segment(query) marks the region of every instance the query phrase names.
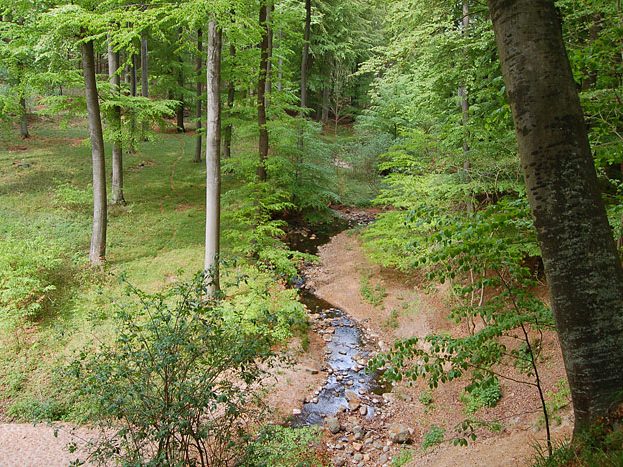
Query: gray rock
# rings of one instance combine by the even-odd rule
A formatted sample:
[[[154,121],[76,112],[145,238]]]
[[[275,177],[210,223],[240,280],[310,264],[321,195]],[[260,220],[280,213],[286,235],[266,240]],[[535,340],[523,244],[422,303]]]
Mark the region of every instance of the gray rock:
[[[389,438],[392,442],[400,444],[408,443],[411,439],[411,434],[409,429],[406,425],[397,423],[398,424],[392,424],[389,428]]]
[[[335,434],[339,433],[342,429],[341,425],[339,421],[336,417],[330,417],[332,418],[327,418],[325,421],[325,425],[328,430],[333,434]]]

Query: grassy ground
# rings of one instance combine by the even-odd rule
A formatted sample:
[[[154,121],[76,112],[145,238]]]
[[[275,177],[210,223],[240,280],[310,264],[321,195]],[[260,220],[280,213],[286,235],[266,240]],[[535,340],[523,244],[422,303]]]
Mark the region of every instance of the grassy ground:
[[[137,154],[125,156],[125,194],[128,206],[110,208],[106,266],[104,272],[92,272],[86,264],[91,224],[90,151],[84,140],[86,134],[84,122],[76,121],[64,129],[52,124],[39,124],[32,129],[33,139],[0,145],[0,238],[10,237],[19,239],[42,238],[43,244],[59,250],[64,262],[53,281],[57,288],[44,303],[44,312],[36,326],[0,331],[0,401],[0,416],[27,419],[39,416],[63,417],[50,394],[54,387],[52,368],[61,360],[93,337],[104,338],[109,331],[109,318],[114,310],[114,303],[124,300],[124,286],[120,279],[122,275],[139,288],[154,291],[179,276],[182,269],[186,278],[201,269],[203,263],[205,175],[204,165],[192,163],[194,140],[192,135],[160,134],[155,141],[141,144]],[[227,178],[223,181],[225,191],[232,185]],[[230,246],[226,242],[223,246],[225,256]]]
[[[194,138],[191,134],[160,133],[152,142],[141,143],[135,155],[125,154],[125,195],[128,206],[109,208],[107,262],[103,271],[92,271],[87,264],[91,225],[91,166],[86,127],[84,120],[77,120],[65,127],[52,122],[39,122],[32,127],[32,139],[21,141],[10,135],[0,136],[0,240],[12,239],[18,242],[38,239],[36,254],[53,250],[63,260],[50,279],[57,289],[48,293],[35,323],[15,328],[0,325],[0,419],[29,420],[38,418],[75,419],[80,417],[73,407],[60,404],[62,385],[54,369],[88,342],[107,339],[112,330],[111,321],[116,305],[127,300],[123,278],[140,289],[155,291],[179,278],[187,278],[202,268],[203,260],[205,189],[205,164],[193,164]],[[325,170],[335,173],[340,196],[350,204],[365,204],[373,194],[374,186],[366,177],[365,169],[355,170],[327,166]],[[226,197],[222,229],[230,234],[223,237],[222,256],[229,257],[240,245],[233,245],[241,228],[239,220],[229,214],[236,197]],[[328,142],[338,148],[336,157],[350,163],[348,149],[353,135],[326,136]],[[254,152],[252,140],[237,141],[234,153]],[[227,173],[223,181],[224,193],[240,184]]]

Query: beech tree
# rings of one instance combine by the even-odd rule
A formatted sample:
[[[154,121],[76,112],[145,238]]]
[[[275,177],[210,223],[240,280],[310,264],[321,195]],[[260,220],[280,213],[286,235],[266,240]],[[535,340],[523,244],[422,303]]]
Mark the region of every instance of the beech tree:
[[[112,122],[114,134],[112,148],[112,190],[111,203],[118,205],[126,205],[123,190],[123,162],[121,129],[121,107],[117,105],[112,110]],[[120,77],[118,72],[119,64],[119,52],[114,51],[109,40],[108,49],[109,73],[111,89],[114,96],[118,96],[120,92]]]
[[[560,19],[553,0],[488,0],[504,77],[513,114],[522,168],[525,176],[528,197],[532,210],[551,296],[551,303],[557,327],[572,396],[575,418],[575,435],[614,411],[623,400],[623,272],[599,190],[582,110],[562,36]]]
[[[94,48],[92,40],[85,40],[81,45],[82,64],[84,77],[88,117],[88,124],[91,144],[93,189],[93,223],[89,257],[92,265],[101,265],[105,259],[106,249],[107,207],[104,143],[98,93],[95,72]]]
[[[219,289],[219,260],[220,238],[220,206],[221,184],[220,157],[221,105],[220,101],[221,61],[221,32],[215,20],[210,20],[208,30],[207,67],[207,113],[206,136],[206,221],[204,270],[206,274],[208,296],[214,297]]]

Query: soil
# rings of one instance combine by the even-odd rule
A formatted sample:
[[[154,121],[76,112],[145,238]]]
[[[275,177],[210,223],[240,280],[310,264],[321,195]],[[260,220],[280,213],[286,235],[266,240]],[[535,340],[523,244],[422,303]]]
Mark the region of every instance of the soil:
[[[454,428],[468,417],[460,398],[467,381],[459,379],[431,391],[425,383],[419,382],[410,386],[404,383],[395,386],[390,394],[385,394],[381,415],[371,422],[347,413],[340,415],[347,434],[327,435],[328,447],[339,446],[332,451],[340,464],[345,459],[347,465],[384,465],[404,449],[411,449],[412,461],[408,465],[453,466],[478,465],[506,466],[517,465],[529,465],[536,454],[535,445],[544,442],[545,434],[539,421],[541,417],[538,393],[534,387],[501,379],[502,398],[496,407],[480,409],[475,415],[479,419],[500,424],[500,432],[494,432],[481,428],[475,430],[479,438],[467,447],[454,446],[450,441],[459,434]],[[468,330],[446,319],[452,301],[447,287],[439,287],[425,293],[417,278],[384,269],[368,260],[358,235],[350,230],[337,235],[327,244],[319,248],[320,263],[306,269],[307,286],[313,288],[316,295],[342,309],[359,322],[366,332],[377,340],[379,350],[385,350],[397,339],[416,336],[422,337],[431,332],[442,331],[464,336]],[[564,369],[558,343],[554,335],[550,333],[543,336],[541,374],[545,390],[555,390],[556,384],[564,378]],[[572,430],[571,411],[567,407],[555,415],[558,423],[553,429],[555,439],[559,440],[569,436]],[[362,278],[366,278],[369,284],[377,285],[386,293],[382,303],[376,306],[364,301],[361,291]],[[427,432],[434,425],[444,428],[446,442],[428,451],[419,448]],[[389,442],[389,428],[401,423],[412,431],[411,445],[402,446]],[[360,451],[351,448],[355,443],[354,434],[347,431],[354,425],[362,425],[372,440]],[[433,402],[426,405],[418,400],[424,391],[429,391]],[[513,377],[518,377],[513,369],[502,369],[500,373]],[[374,448],[374,444],[390,447],[385,450],[388,461],[380,457],[384,449]],[[357,453],[366,453],[369,460],[361,460]]]

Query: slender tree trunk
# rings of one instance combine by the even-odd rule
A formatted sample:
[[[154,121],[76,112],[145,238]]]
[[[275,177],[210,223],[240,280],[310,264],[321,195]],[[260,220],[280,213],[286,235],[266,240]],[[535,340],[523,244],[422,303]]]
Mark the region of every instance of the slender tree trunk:
[[[149,98],[149,77],[148,48],[148,42],[147,38],[144,34],[141,38],[141,52],[140,56],[141,78],[141,96],[145,98]],[[149,129],[148,122],[144,121],[142,125],[142,140],[147,142],[147,130]]]
[[[488,0],[504,77],[514,118],[520,156],[541,249],[560,341],[574,406],[576,435],[616,409],[623,400],[623,271],[614,243],[599,190],[582,111],[562,37],[560,19],[553,0]]]
[[[112,146],[112,190],[111,203],[118,205],[126,205],[123,190],[123,160],[121,136],[121,106],[116,106],[112,112],[112,123],[115,133]],[[108,50],[109,79],[113,94],[119,95],[120,91],[120,77],[117,72],[119,67],[119,53],[113,51],[112,47],[109,42]]]
[[[178,133],[185,133],[184,117],[184,113],[185,107],[183,91],[184,85],[183,58],[180,54],[178,57],[179,68],[177,78],[178,79],[179,97],[178,99],[180,103],[176,110],[176,124]],[[178,39],[181,38],[181,28],[178,31]]]
[[[129,71],[130,87],[130,93],[133,97],[137,96],[137,59],[136,55],[131,55],[131,62]]]
[[[231,147],[233,127],[232,123],[230,122],[225,127],[223,135],[223,158],[231,158]],[[235,97],[235,85],[233,77],[231,75],[227,85],[227,106],[229,119],[230,118],[231,120]],[[229,51],[232,62],[236,55],[236,49],[234,44],[230,44]]]
[[[468,128],[469,122],[469,109],[468,90],[466,85],[462,84],[458,91],[461,102],[460,103],[462,113],[463,139],[462,145],[464,161],[463,164],[463,169],[466,183],[470,180],[471,165],[471,161],[469,157],[470,146],[469,145],[469,132]],[[469,32],[470,18],[470,13],[468,0],[463,0],[462,9],[463,14],[462,23],[462,34],[465,38]],[[466,201],[466,208],[468,213],[472,213],[474,211],[474,207],[472,197]]]
[[[301,116],[302,116],[307,106],[307,82],[309,55],[309,47],[311,32],[311,0],[305,0],[305,9],[306,13],[304,31],[304,40],[302,52],[301,69],[301,79],[300,96]]]
[[[278,74],[277,89],[280,93],[283,89],[283,57],[281,53],[279,53],[278,60]],[[283,31],[280,28],[278,32],[279,44],[279,48],[283,47],[282,46]]]
[[[325,83],[322,94],[321,122],[324,125],[328,124],[329,118],[329,109],[330,101],[329,103],[330,95],[330,87]]]
[[[141,39],[141,53],[140,57],[141,75],[141,96],[147,98],[149,97],[149,86],[148,63],[148,44],[147,37],[143,35]]]
[[[202,84],[203,40],[202,30],[198,28],[197,35],[197,49],[198,51],[196,59],[196,80],[197,78],[196,87],[196,126],[195,149],[195,153],[193,162],[201,162],[202,146],[202,94],[203,88]]]
[[[298,185],[301,174],[301,166],[303,161],[304,145],[304,124],[303,120],[307,106],[307,83],[309,64],[309,49],[311,33],[311,0],[305,0],[305,10],[306,12],[304,30],[304,41],[302,50],[301,65],[300,98],[300,105],[299,116],[300,118],[297,145],[298,150],[296,155],[295,164],[295,185]]]
[[[24,95],[22,94],[19,99],[20,109],[21,112],[20,117],[20,135],[22,139],[26,139],[30,137],[28,126],[28,114],[26,100]]]
[[[467,156],[469,152],[469,141],[467,132],[467,128],[469,121],[469,106],[467,86],[464,84],[459,87],[459,95],[461,99],[462,120],[463,128],[463,152],[465,157],[464,168],[467,173],[470,169],[470,162]],[[468,0],[463,0],[462,36],[466,37],[468,33],[470,21]]]
[[[273,44],[273,35],[272,18],[274,10],[274,4],[272,1],[271,4],[267,9],[267,17],[266,21],[267,25],[268,45],[267,50],[268,57],[266,75],[266,80],[265,91],[267,103],[268,108],[270,104],[270,94],[272,90],[272,66]]]
[[[266,113],[266,98],[265,94],[266,88],[266,82],[268,67],[268,51],[269,35],[267,19],[267,15],[268,7],[265,0],[262,0],[260,7],[259,21],[262,28],[262,40],[260,46],[261,56],[257,92],[258,117],[259,135],[259,163],[257,171],[257,175],[260,181],[266,181],[267,177],[266,166],[266,162],[268,157],[269,141]]]
[[[213,19],[209,24],[208,37],[207,66],[207,110],[206,143],[206,166],[207,170],[206,187],[206,227],[204,268],[207,276],[207,292],[209,297],[214,297],[219,289],[219,263],[220,241],[220,199],[221,187],[220,154],[221,109],[220,98],[221,60],[221,32]]]
[[[88,123],[91,143],[94,203],[93,216],[93,227],[89,257],[92,265],[101,265],[105,259],[106,244],[107,210],[104,145],[101,118],[96,81],[93,41],[88,41],[81,45],[82,64],[85,82],[85,91],[88,114]]]

